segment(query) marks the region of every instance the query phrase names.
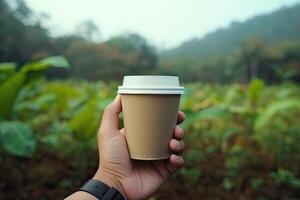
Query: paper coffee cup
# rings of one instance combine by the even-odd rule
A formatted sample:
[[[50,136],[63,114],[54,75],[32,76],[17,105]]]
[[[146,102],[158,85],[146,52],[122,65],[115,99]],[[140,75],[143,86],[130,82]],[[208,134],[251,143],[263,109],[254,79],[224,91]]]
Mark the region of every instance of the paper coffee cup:
[[[178,111],[180,100],[180,95],[184,93],[184,88],[180,86],[178,77],[174,76],[124,76],[123,85],[118,87],[118,93],[121,95],[125,132],[126,139],[131,159],[146,160],[156,160],[169,158],[171,153],[169,149],[169,143],[172,138],[173,132],[176,125]]]

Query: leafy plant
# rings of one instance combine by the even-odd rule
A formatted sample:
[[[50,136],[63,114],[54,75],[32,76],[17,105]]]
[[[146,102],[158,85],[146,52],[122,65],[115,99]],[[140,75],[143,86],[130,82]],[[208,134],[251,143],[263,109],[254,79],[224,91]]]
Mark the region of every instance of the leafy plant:
[[[197,183],[199,181],[202,174],[200,169],[192,168],[183,168],[180,172],[181,175],[185,177],[190,181],[193,183]]]
[[[272,172],[271,175],[272,178],[278,186],[279,185],[286,184],[295,188],[300,189],[300,179],[295,176],[291,171],[284,169],[279,169],[275,172]]]
[[[20,71],[9,77],[5,82],[0,85],[0,95],[1,93],[0,100],[0,119],[7,118],[9,118],[11,113],[12,107],[16,99],[18,94],[23,86],[29,82],[33,79],[40,77],[41,73],[47,69],[52,66],[66,68],[70,67],[67,61],[64,57],[58,56],[54,56],[56,57],[52,57],[46,58],[37,62],[30,63],[23,66]]]
[[[228,116],[229,112],[228,108],[224,106],[214,106],[216,107],[212,107],[204,109],[197,113],[193,113],[185,122],[183,126],[185,128],[186,128],[190,125],[196,122],[196,121],[207,120],[213,120],[224,117]]]
[[[73,132],[76,138],[80,139],[81,140],[86,140],[90,138],[94,135],[96,134],[96,129],[97,131],[99,121],[96,107],[97,105],[96,99],[92,99],[69,121],[69,125]]]
[[[276,117],[282,113],[287,112],[289,112],[293,110],[299,110],[300,112],[300,100],[298,99],[285,99],[281,101],[275,102],[267,107],[257,118],[255,122],[255,126],[257,129],[261,129]]]
[[[234,181],[231,179],[227,177],[225,177],[222,182],[222,186],[224,189],[224,190],[228,191],[233,189],[234,187]]]
[[[254,177],[256,178],[251,178],[250,180],[250,184],[253,189],[256,190],[260,189],[263,185],[264,184],[263,179],[259,177]]]
[[[264,83],[263,80],[257,79],[253,79],[255,80],[252,80],[249,86],[248,91],[248,97],[250,105],[254,108],[256,108],[257,102],[259,101],[261,93],[264,87]]]
[[[55,56],[53,57],[46,58],[37,62],[26,64],[22,67],[20,71],[15,72],[15,64],[11,63],[7,63],[0,66],[1,78],[0,82],[3,82],[0,86],[0,120],[6,120],[10,119],[12,113],[13,107],[18,95],[23,87],[30,82],[40,77],[42,72],[43,72],[50,67],[54,66],[57,67],[68,68],[69,64],[65,58],[60,56]],[[35,138],[34,138],[32,129],[29,125],[22,122],[12,121],[4,121],[0,123],[0,131],[1,145],[6,152],[13,155],[20,156],[31,156],[35,150],[36,142]],[[30,106],[33,108],[33,106],[38,106],[38,102],[42,103],[46,100],[43,98],[33,104],[27,104],[27,107]],[[22,109],[19,104],[19,106],[17,109]],[[23,107],[25,106],[23,103]]]
[[[14,121],[5,121],[0,123],[0,141],[1,145],[6,152],[12,154],[10,155],[21,156],[30,157],[34,153],[36,146],[36,140],[30,127],[30,126],[27,125],[23,123]]]
[[[184,168],[175,176],[171,184],[176,193],[187,191],[193,193],[208,190],[215,194],[221,190],[234,199],[238,195],[243,195],[247,198],[252,199],[257,197],[268,199],[275,198],[270,194],[275,191],[279,193],[278,198],[286,196],[297,197],[299,170],[300,151],[299,147],[300,133],[299,120],[300,112],[299,107],[300,91],[299,86],[290,83],[273,86],[266,86],[259,81],[254,81],[252,86],[240,85],[195,84],[185,85],[189,94],[181,99],[181,108],[186,114],[186,119],[182,126],[187,134],[185,138],[186,149],[183,155],[186,163]],[[4,124],[13,123],[3,129],[7,134],[1,136],[0,146],[1,152],[5,153],[4,166],[8,166],[6,157],[12,160],[10,164],[14,166],[19,166],[19,161],[14,156],[32,157],[28,160],[31,166],[37,166],[28,175],[18,175],[28,182],[35,173],[39,178],[43,173],[55,174],[56,170],[66,175],[48,176],[55,184],[59,178],[65,182],[60,186],[67,190],[74,181],[78,179],[78,174],[90,174],[98,165],[97,155],[96,134],[104,108],[115,97],[116,83],[89,82],[83,80],[45,81],[32,81],[20,90],[14,102],[11,118],[15,121],[3,121]],[[273,171],[276,169],[284,169],[289,172]],[[69,175],[73,173],[75,178],[68,179]],[[17,133],[9,134],[17,128]],[[187,189],[193,187],[197,188],[191,191]],[[281,194],[282,187],[286,191]],[[28,167],[29,163],[21,165]],[[122,117],[119,124],[122,126]],[[6,180],[10,177],[5,176]],[[38,147],[39,151],[35,152]]]
[[[9,63],[0,63],[0,84],[6,80],[12,75],[15,73],[16,67],[16,63],[11,62]]]

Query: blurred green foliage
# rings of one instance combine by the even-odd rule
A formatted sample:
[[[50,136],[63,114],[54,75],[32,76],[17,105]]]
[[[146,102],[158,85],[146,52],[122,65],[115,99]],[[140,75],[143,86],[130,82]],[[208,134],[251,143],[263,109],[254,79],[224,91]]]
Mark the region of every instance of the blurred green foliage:
[[[183,198],[180,194],[185,194],[190,198],[202,195],[204,199],[243,196],[250,198],[267,198],[288,197],[293,198],[298,196],[300,150],[299,146],[300,134],[299,120],[300,116],[300,87],[294,84],[286,83],[276,86],[266,86],[262,80],[254,79],[249,86],[238,84],[226,85],[194,83],[186,85],[186,94],[182,97],[181,108],[186,114],[187,118],[183,125],[187,134],[185,139],[187,148],[184,154],[186,165],[174,178],[175,180],[168,182],[155,197],[160,199],[162,195],[170,192],[175,193],[178,199]],[[93,174],[97,167],[97,154],[96,135],[102,113],[106,105],[114,98],[117,85],[113,82],[109,83],[100,82],[90,83],[86,81],[73,80],[61,81],[47,81],[43,79],[33,79],[32,81],[17,85],[18,91],[14,98],[8,113],[1,114],[2,120],[0,124],[0,143],[1,161],[0,166],[2,171],[10,169],[13,175],[3,175],[5,184],[0,184],[2,196],[15,197],[23,193],[29,198],[41,198],[33,181],[46,185],[51,185],[55,190],[45,188],[43,192],[50,196],[51,192],[62,198],[78,186],[87,178],[87,174]],[[9,192],[12,184],[21,186],[14,194]],[[31,186],[25,189],[21,187],[24,181]],[[10,82],[10,77],[1,84],[0,88]],[[22,174],[18,172],[25,168],[29,172]],[[18,75],[21,71],[10,74],[11,77]],[[0,98],[11,97],[6,94]],[[1,108],[6,104],[1,104]]]
[[[248,83],[253,79],[258,78],[264,80],[267,84],[274,83],[278,83],[286,81],[300,82],[300,43],[299,39],[295,40],[288,40],[276,43],[268,43],[261,39],[252,37],[236,45],[235,51],[230,54],[221,55],[209,58],[192,57],[192,58],[181,56],[160,57],[159,67],[160,73],[175,74],[180,76],[183,81],[190,82],[196,81],[209,82],[227,83],[240,82]]]
[[[5,80],[0,86],[0,91],[1,95],[0,100],[0,119],[5,117],[10,118],[12,107],[19,92],[25,84],[29,83],[33,80],[40,77],[40,76],[44,71],[52,66],[64,68],[69,68],[69,63],[64,57],[56,56],[54,57],[49,57],[44,59],[37,62],[27,64],[22,67],[21,70],[15,73],[7,73],[7,69],[13,69],[14,66],[10,64],[1,64],[0,69],[6,70],[4,74],[2,74],[3,80]]]
[[[0,123],[0,135],[1,139],[0,139],[3,149],[8,153],[12,155],[19,156],[31,156],[35,150],[36,141],[33,135],[33,133],[30,126],[20,122],[11,121],[7,122],[6,123],[5,121]]]

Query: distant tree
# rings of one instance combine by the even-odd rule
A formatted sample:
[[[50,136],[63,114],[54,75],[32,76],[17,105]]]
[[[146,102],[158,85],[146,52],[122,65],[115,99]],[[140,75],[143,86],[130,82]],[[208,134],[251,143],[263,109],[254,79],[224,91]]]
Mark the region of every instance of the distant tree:
[[[246,70],[246,79],[249,83],[253,77],[257,77],[258,75],[257,70],[258,72],[258,67],[262,54],[264,46],[264,44],[261,40],[257,39],[250,39],[252,40],[248,40],[242,43],[240,51],[240,58]]]
[[[62,54],[66,54],[66,52],[70,47],[72,45],[79,43],[87,43],[87,41],[83,38],[79,36],[73,34],[71,35],[66,35],[58,37],[53,39],[53,41],[55,45],[55,49],[56,51],[61,53]]]
[[[141,74],[153,71],[157,68],[158,58],[154,48],[148,44],[146,40],[142,37],[137,34],[125,34],[120,36],[109,39],[106,43],[109,47],[113,48],[126,55],[126,64],[128,69],[127,73],[134,74]]]
[[[6,1],[8,5],[10,10],[17,19],[23,22],[29,22],[29,21],[33,14],[31,10],[27,5],[24,0],[8,0],[10,1]]]
[[[0,61],[17,61],[20,65],[34,59],[39,59],[51,55],[53,52],[53,47],[52,38],[48,34],[48,30],[42,27],[42,25],[38,21],[33,24],[26,24],[25,21],[29,22],[32,15],[33,15],[29,9],[26,5],[24,1],[20,0],[10,1],[10,3],[6,3],[9,1],[0,0],[2,5],[0,12]]]
[[[92,80],[96,80],[100,79],[105,80],[120,80],[125,74],[142,74],[149,73],[157,67],[157,56],[153,48],[147,44],[145,39],[135,34],[131,34],[112,38],[104,43],[98,44],[77,40],[77,42],[72,42],[65,54],[69,59],[72,65],[72,74],[77,77],[86,78]],[[60,39],[60,44],[63,40],[67,43],[65,39]]]
[[[76,26],[75,30],[75,34],[86,39],[87,41],[94,42],[99,42],[100,38],[100,31],[98,27],[94,21],[90,20],[85,20]]]

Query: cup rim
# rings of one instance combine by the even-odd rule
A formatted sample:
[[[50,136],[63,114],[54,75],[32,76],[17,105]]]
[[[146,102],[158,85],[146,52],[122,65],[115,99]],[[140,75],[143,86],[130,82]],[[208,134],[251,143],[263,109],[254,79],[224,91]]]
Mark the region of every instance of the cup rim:
[[[180,86],[179,83],[179,77],[177,76],[154,75],[153,75],[132,75],[128,76],[124,76],[123,83],[123,85],[118,86],[118,92],[116,93],[123,94],[121,93],[134,94],[183,94],[184,92],[184,87]]]

